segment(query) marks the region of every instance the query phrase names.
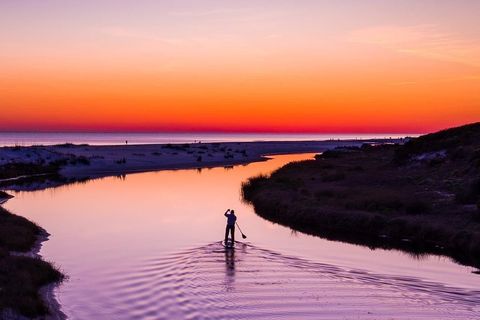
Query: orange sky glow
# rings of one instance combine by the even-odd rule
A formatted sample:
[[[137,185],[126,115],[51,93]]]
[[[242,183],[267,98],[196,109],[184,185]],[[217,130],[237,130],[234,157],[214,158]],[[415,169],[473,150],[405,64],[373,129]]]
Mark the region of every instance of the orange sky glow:
[[[0,131],[217,131],[240,132],[356,132],[422,133],[480,120],[480,28],[478,24],[479,1],[342,1],[338,2],[305,0],[295,1],[135,1],[7,1],[0,2]]]

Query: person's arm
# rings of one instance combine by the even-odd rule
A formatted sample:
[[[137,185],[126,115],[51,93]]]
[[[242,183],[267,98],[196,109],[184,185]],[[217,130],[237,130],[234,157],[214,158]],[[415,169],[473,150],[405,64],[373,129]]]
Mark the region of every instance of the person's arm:
[[[227,209],[227,210],[224,214],[224,216],[228,217],[228,213],[230,210],[231,209]]]

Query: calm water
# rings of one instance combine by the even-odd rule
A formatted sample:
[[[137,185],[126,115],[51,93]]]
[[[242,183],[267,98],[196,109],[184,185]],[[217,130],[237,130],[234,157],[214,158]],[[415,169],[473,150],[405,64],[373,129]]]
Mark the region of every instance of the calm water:
[[[56,291],[63,310],[71,319],[409,319],[477,319],[480,314],[480,276],[471,273],[471,268],[460,266],[445,258],[430,256],[415,258],[397,251],[373,250],[364,247],[329,241],[293,232],[287,228],[272,224],[255,215],[251,207],[241,202],[240,183],[249,177],[271,171],[290,161],[311,158],[307,155],[274,156],[273,160],[225,169],[163,171],[128,175],[124,178],[108,178],[42,191],[17,193],[15,198],[7,203],[7,208],[38,223],[52,234],[40,253],[61,268],[70,278]],[[241,227],[248,239],[238,244],[234,252],[226,250],[220,245],[225,225],[224,211],[228,208],[236,209]]]
[[[18,133],[0,132],[0,146],[11,146],[18,145],[22,146],[35,145],[47,145],[67,143],[98,145],[112,145],[125,144],[125,140],[132,144],[176,143],[192,143],[196,141],[208,142],[265,141],[294,141],[317,140],[342,139],[361,139],[384,138],[401,138],[407,136],[417,136],[410,134],[391,134],[387,133],[383,134],[260,134],[246,133],[242,134],[210,133]]]

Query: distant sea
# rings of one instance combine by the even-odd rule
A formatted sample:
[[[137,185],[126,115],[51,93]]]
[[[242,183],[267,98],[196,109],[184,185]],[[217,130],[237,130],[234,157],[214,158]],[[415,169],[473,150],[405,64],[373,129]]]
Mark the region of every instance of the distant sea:
[[[214,142],[239,142],[262,141],[297,141],[320,140],[368,139],[381,138],[399,138],[409,136],[419,136],[414,134],[321,134],[290,134],[268,133],[64,133],[58,132],[54,133],[8,132],[0,132],[0,146],[12,146],[51,145],[67,143],[97,145],[118,145],[125,144],[127,140],[129,144],[152,144],[175,143]]]

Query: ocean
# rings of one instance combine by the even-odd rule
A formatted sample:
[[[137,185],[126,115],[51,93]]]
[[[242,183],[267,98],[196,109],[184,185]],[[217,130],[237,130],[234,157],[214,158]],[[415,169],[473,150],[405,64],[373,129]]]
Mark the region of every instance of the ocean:
[[[385,138],[400,138],[408,136],[418,136],[418,134],[391,134],[387,133],[381,134],[357,134],[353,133],[349,134],[314,134],[270,133],[94,133],[90,132],[74,133],[54,132],[56,133],[44,132],[37,133],[31,132],[0,132],[0,146],[19,146],[42,145],[51,145],[67,143],[97,145],[119,145],[127,143],[130,144],[153,144],[176,143],[215,142],[225,142],[272,141],[294,141],[327,140],[364,139]]]

